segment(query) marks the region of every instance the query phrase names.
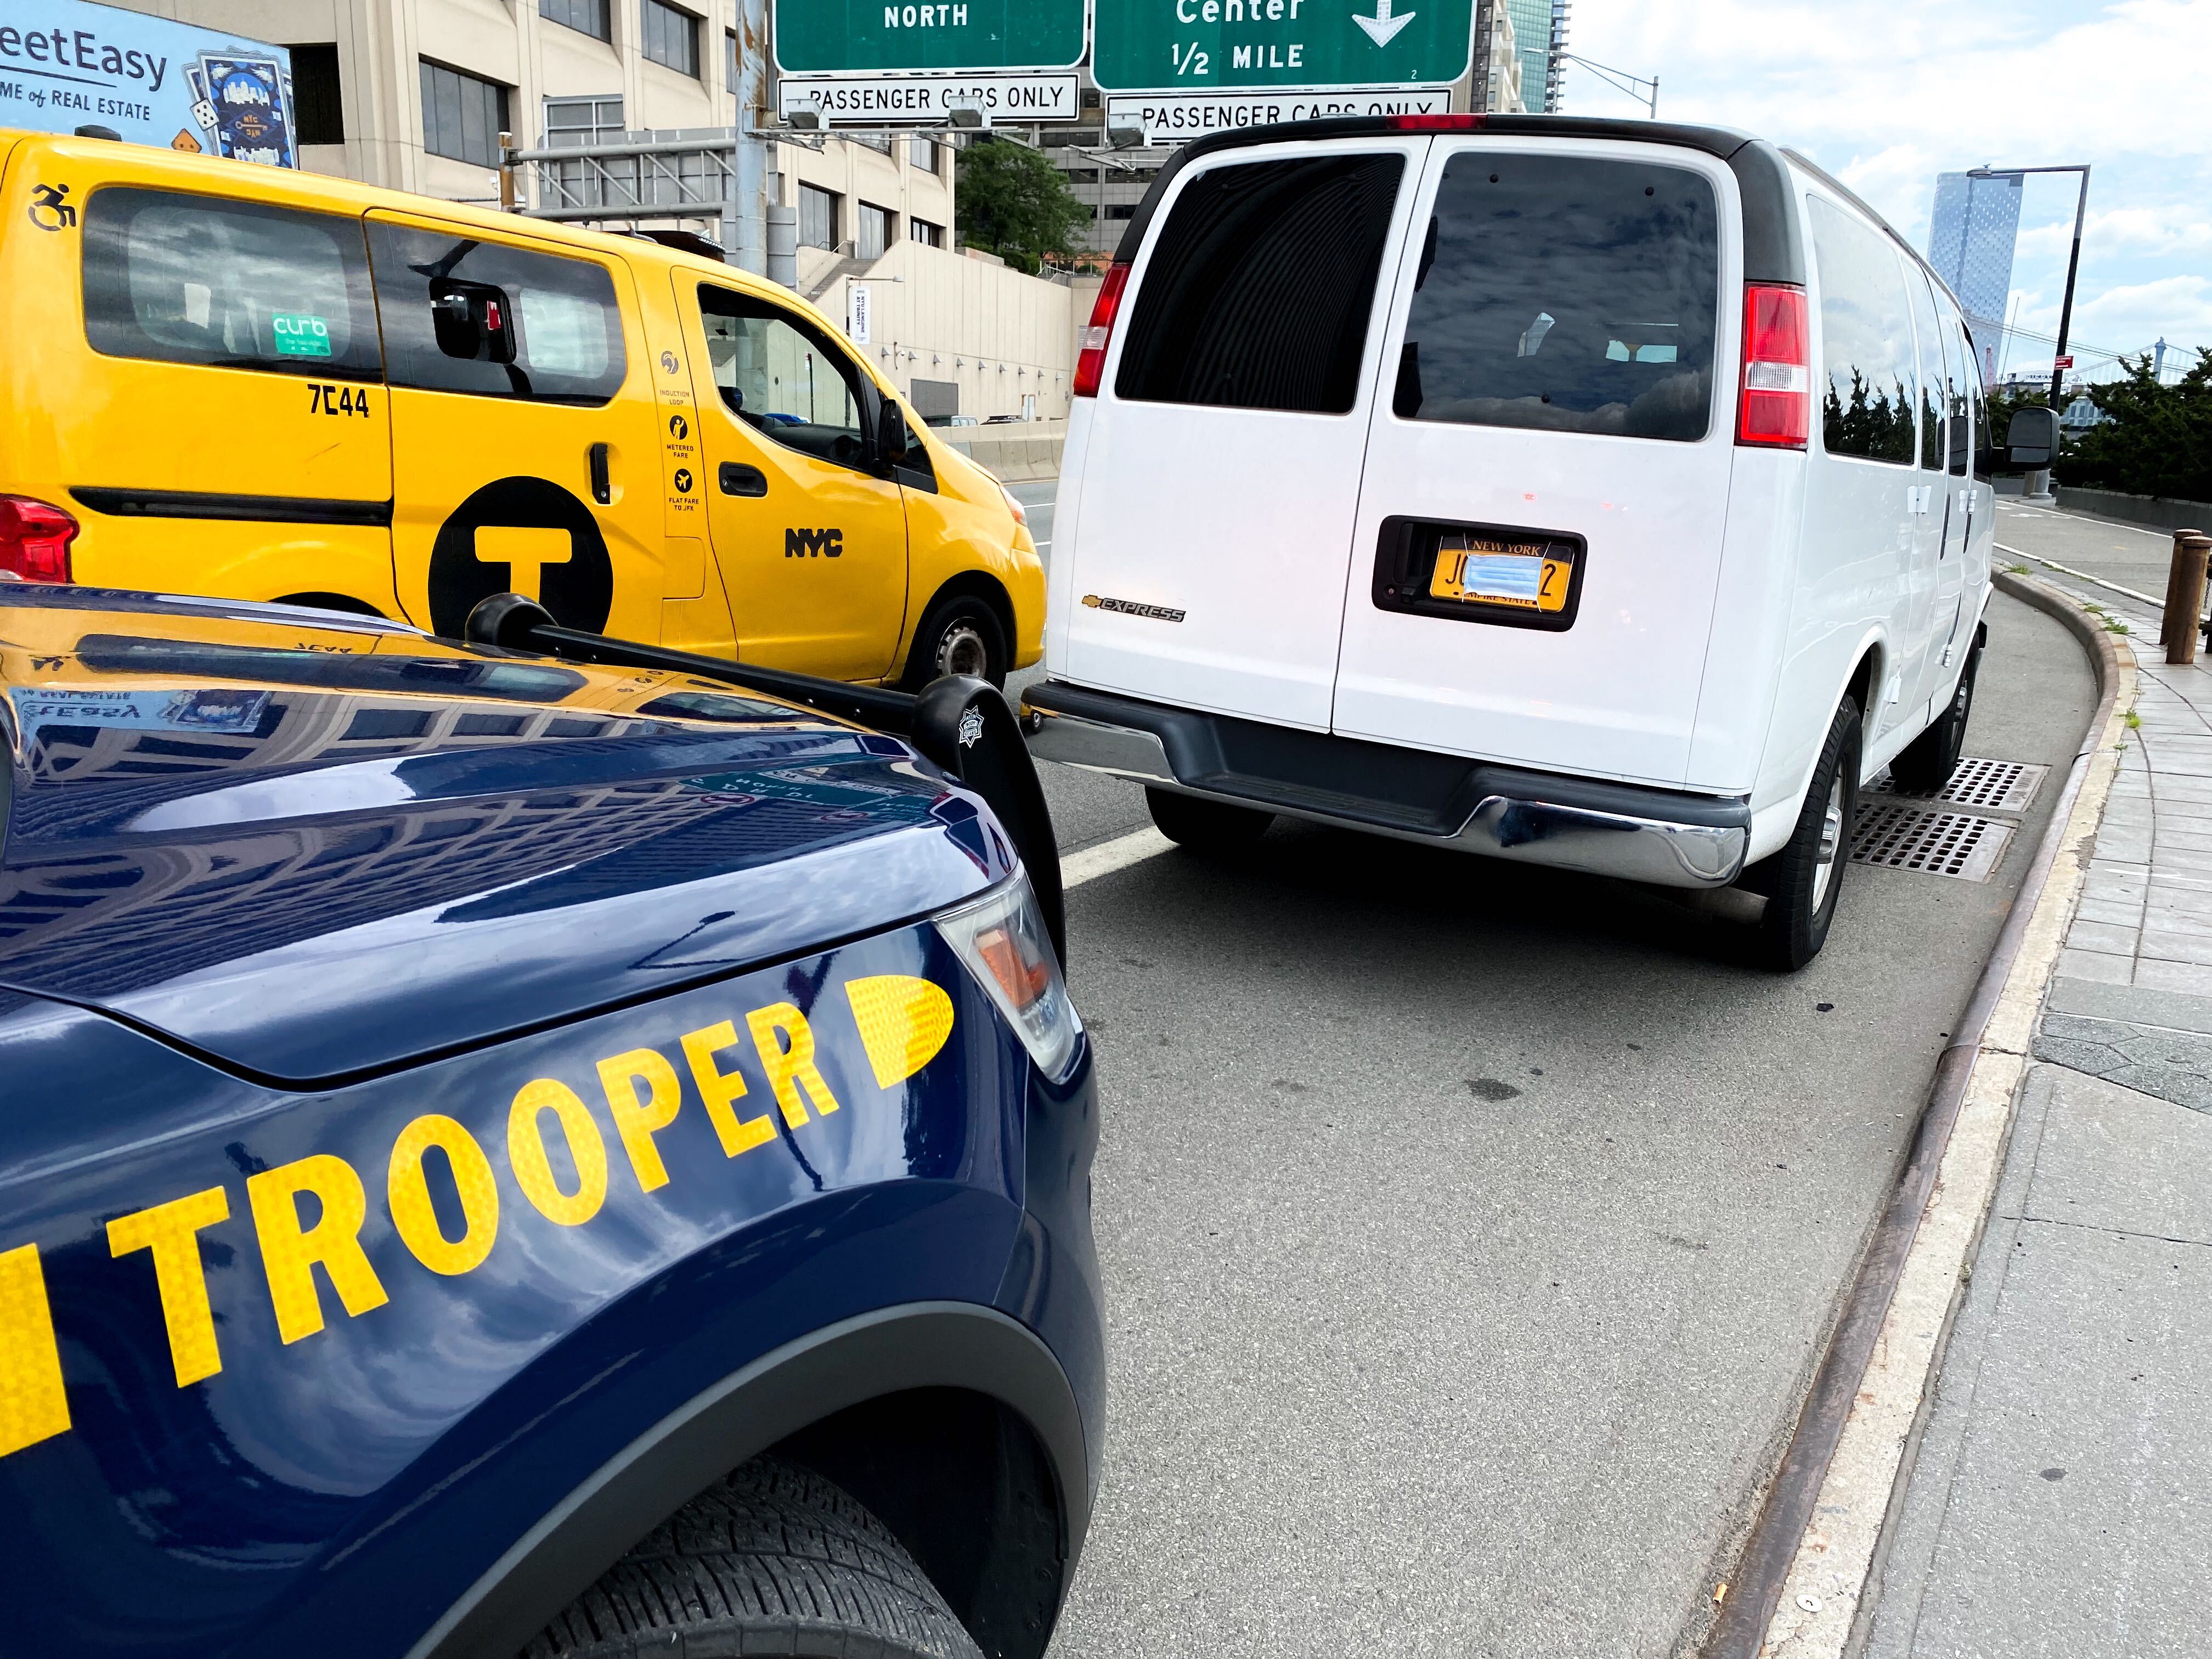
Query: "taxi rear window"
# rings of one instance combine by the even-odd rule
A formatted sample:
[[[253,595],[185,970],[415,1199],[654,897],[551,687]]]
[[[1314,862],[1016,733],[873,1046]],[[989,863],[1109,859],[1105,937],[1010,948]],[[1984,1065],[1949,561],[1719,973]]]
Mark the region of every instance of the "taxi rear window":
[[[95,191],[85,209],[82,275],[87,336],[94,350],[114,356],[336,378],[374,379],[381,372],[379,337],[360,222],[216,197],[115,186]]]

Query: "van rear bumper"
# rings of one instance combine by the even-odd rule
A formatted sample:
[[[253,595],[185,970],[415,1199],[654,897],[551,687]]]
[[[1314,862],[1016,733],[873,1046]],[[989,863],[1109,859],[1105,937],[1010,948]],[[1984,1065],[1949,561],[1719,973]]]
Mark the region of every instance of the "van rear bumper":
[[[1046,680],[1023,694],[1024,725],[1034,756],[1183,793],[1486,855],[1679,888],[1727,886],[1742,872],[1752,817],[1747,799],[1704,795],[1496,764],[1176,708]]]

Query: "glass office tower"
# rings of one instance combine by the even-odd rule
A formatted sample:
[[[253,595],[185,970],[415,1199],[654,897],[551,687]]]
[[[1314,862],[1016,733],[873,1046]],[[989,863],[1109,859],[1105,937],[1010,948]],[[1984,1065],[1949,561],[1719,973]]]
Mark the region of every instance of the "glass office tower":
[[[2002,339],[2021,204],[2022,179],[2018,176],[1974,177],[1963,172],[1938,175],[1926,251],[1931,264],[1948,283],[1967,314],[1984,384],[1993,382],[2004,354]]]

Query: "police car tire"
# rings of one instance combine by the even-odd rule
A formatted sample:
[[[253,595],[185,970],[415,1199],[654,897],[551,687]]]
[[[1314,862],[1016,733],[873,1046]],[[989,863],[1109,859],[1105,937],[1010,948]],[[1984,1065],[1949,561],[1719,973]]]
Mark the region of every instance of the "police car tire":
[[[1790,840],[1777,853],[1747,872],[1738,884],[1766,896],[1766,905],[1755,929],[1753,954],[1757,964],[1778,972],[1794,972],[1808,963],[1822,950],[1836,909],[1856,817],[1863,722],[1856,702],[1846,696],[1835,712]],[[1839,780],[1841,783],[1838,837],[1825,884],[1819,879],[1819,849],[1825,833],[1825,817]]]
[[[1008,651],[1000,622],[987,600],[972,594],[955,594],[937,601],[926,614],[911,647],[902,684],[906,690],[918,691],[950,670],[939,665],[939,658],[949,638],[957,632],[969,632],[981,645],[986,665],[981,678],[1003,690],[1009,666]]]
[[[769,1455],[743,1464],[659,1527],[557,1617],[525,1650],[521,1659],[633,1659],[647,1654],[772,1653],[810,1659],[981,1659],[979,1650],[933,1585],[880,1521],[842,1490],[810,1470]]]
[[[1146,793],[1149,812],[1158,831],[1182,846],[1200,853],[1230,853],[1249,849],[1273,823],[1273,813],[1148,787]]]

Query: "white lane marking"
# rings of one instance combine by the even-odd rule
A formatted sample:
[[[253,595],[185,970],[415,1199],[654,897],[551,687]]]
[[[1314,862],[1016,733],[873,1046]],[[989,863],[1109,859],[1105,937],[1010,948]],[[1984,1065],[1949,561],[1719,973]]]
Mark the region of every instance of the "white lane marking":
[[[2051,568],[2142,602],[2155,610],[2164,610],[2163,600],[2099,578],[2031,553],[2000,544],[1991,544],[1996,550],[2014,556],[2032,559]]]
[[[1170,850],[1176,844],[1155,828],[1148,827],[1064,856],[1061,860],[1061,879],[1064,891]]]
[[[2001,511],[2049,517],[2070,522],[2091,524],[2102,528],[2125,530],[2164,539],[2169,539],[2169,532],[2094,518],[2086,518],[2079,514],[2045,508],[2008,504],[2001,501],[1998,504]]]

